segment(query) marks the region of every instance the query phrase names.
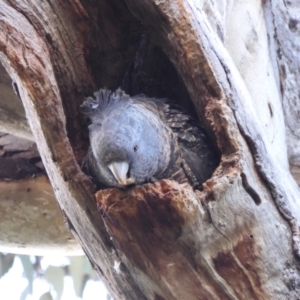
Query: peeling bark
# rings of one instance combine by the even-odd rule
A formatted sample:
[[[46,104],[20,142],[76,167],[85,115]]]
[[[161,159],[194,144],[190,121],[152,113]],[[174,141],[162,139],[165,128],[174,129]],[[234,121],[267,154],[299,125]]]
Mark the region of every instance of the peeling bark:
[[[257,15],[259,22],[247,25],[259,24],[258,28],[244,32],[237,28],[242,46],[248,45],[246,58],[237,55],[230,34],[236,35],[230,17],[230,8],[240,11],[239,3],[234,1],[227,7],[212,1],[205,4],[200,1],[86,1],[48,2],[1,0],[0,5],[0,58],[19,89],[28,120],[63,215],[95,268],[116,299],[298,299],[300,286],[299,261],[299,189],[288,170],[284,139],[283,116],[280,106],[280,94],[272,90],[276,81],[274,67],[269,56],[266,29],[263,24],[262,3],[257,2],[244,12],[252,22]],[[221,163],[211,178],[204,184],[203,191],[194,191],[188,186],[165,180],[158,183],[140,186],[127,190],[108,189],[99,191],[95,200],[91,183],[79,167],[88,146],[86,120],[79,110],[83,97],[89,95],[98,87],[114,88],[122,84],[128,89],[133,88],[125,79],[138,77],[124,75],[139,57],[136,53],[142,35],[146,35],[153,46],[161,48],[174,66],[189,95],[197,113],[221,153]],[[248,41],[255,41],[263,47],[266,59],[261,68],[257,65],[248,72],[251,60],[259,51]],[[260,79],[250,84],[258,71],[262,71]],[[263,112],[257,113],[260,96]],[[148,69],[144,64],[137,72]],[[280,133],[274,137],[277,125]],[[268,89],[263,92],[265,81]]]

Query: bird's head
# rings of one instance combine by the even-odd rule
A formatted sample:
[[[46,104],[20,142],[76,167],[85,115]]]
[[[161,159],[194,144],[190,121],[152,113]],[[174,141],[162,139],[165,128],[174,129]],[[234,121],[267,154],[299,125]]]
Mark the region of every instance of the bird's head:
[[[166,126],[154,109],[148,109],[146,103],[134,100],[120,90],[113,92],[106,90],[101,90],[95,94],[95,98],[88,98],[82,105],[83,110],[90,118],[92,122],[89,127],[91,148],[93,154],[97,165],[98,180],[109,186],[125,186],[133,184],[141,184],[154,177],[158,176],[167,168],[170,158],[170,135]]]

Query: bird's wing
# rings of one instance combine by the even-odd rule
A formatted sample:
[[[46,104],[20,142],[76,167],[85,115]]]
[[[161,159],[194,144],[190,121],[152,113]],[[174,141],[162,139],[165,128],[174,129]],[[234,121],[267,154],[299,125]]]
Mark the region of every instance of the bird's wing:
[[[216,168],[219,162],[218,156],[213,146],[209,140],[202,126],[199,121],[185,113],[184,111],[180,110],[175,106],[167,105],[164,111],[168,125],[177,136],[178,142],[183,156],[184,162],[186,165],[186,173],[191,172],[200,184],[208,179]],[[189,178],[195,185],[193,178]],[[192,176],[192,175],[187,174],[188,178]]]
[[[197,181],[200,185],[210,177],[216,168],[219,162],[218,156],[207,136],[204,129],[198,120],[189,115],[180,107],[165,99],[146,98],[142,96],[137,96],[132,98],[160,117],[169,127],[177,139],[178,146],[182,157],[181,166],[192,185],[195,186]],[[177,173],[180,171],[175,168],[173,171]],[[179,156],[175,156],[177,161],[178,157]]]

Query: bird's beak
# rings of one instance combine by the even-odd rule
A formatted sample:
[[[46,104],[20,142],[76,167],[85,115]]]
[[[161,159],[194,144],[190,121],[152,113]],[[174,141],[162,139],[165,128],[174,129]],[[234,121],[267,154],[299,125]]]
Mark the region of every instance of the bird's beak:
[[[128,178],[127,176],[129,168],[129,164],[126,162],[114,162],[107,166],[110,169],[114,176],[117,180],[120,185],[124,186],[129,185],[134,183],[136,181],[132,178]]]

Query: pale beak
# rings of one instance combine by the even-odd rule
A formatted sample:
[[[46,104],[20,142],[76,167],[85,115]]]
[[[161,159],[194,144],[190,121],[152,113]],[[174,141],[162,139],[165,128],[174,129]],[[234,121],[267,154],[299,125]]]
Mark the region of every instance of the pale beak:
[[[136,181],[132,178],[128,178],[127,176],[129,168],[129,164],[126,162],[114,162],[107,166],[110,169],[114,176],[117,180],[120,185],[124,186],[129,185],[134,183]]]

